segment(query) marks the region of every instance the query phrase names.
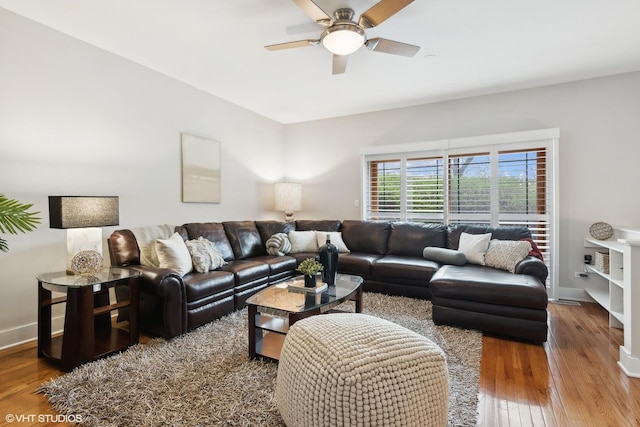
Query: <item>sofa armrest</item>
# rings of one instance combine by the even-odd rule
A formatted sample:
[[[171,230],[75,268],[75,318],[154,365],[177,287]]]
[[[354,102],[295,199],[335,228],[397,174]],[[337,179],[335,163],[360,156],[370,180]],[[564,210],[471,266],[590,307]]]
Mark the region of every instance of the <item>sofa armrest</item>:
[[[161,297],[165,297],[176,292],[176,290],[179,290],[179,294],[182,294],[183,282],[179,274],[169,269],[149,266],[137,265],[126,266],[141,273],[141,287],[147,292]]]
[[[169,338],[179,335],[185,332],[187,323],[186,302],[186,290],[181,276],[170,269],[138,265],[127,266],[141,273],[140,282],[140,289],[142,299],[145,294],[154,296],[160,298],[163,302],[163,307],[162,309],[164,337]]]
[[[532,256],[528,256],[518,263],[515,268],[515,274],[526,274],[538,278],[540,282],[544,284],[548,276],[548,269],[546,265],[539,259]]]

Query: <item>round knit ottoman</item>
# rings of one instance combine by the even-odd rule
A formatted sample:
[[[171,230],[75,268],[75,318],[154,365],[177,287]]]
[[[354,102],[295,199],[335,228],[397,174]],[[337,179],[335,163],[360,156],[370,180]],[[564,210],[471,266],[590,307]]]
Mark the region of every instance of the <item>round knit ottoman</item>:
[[[287,333],[279,362],[275,397],[279,411],[288,427],[305,426],[447,426],[449,388],[448,372],[444,353],[436,344],[424,337],[392,322],[362,314],[345,313],[313,316],[296,322]]]

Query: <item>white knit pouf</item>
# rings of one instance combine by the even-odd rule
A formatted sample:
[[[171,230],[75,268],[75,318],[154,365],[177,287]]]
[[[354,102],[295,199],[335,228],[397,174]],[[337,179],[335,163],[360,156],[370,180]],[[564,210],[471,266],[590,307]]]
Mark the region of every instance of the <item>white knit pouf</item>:
[[[333,426],[447,426],[449,383],[445,355],[441,348],[427,338],[392,322],[362,314],[346,313],[313,316],[296,322],[287,333],[279,361],[275,396],[280,413],[288,427]]]

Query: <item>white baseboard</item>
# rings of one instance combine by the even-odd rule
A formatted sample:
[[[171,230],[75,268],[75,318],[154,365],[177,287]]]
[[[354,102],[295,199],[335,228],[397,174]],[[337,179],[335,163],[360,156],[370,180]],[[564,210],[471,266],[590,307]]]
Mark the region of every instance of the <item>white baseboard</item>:
[[[0,350],[6,349],[25,343],[37,340],[38,331],[37,330],[37,322],[30,324],[0,331]],[[52,317],[52,324],[51,326],[52,334],[62,333],[64,329],[64,315],[59,315],[61,316]],[[112,319],[117,317],[117,311],[113,311],[111,315]]]
[[[562,286],[559,290],[559,298],[562,299],[579,301],[586,302],[594,302],[594,300],[588,296],[584,289],[574,288],[562,288]]]
[[[6,349],[12,347],[28,342],[33,341],[37,339],[37,322],[36,322],[25,325],[0,331],[0,350]],[[58,333],[63,331],[64,327],[64,316],[63,315],[52,318],[52,329],[53,333]]]

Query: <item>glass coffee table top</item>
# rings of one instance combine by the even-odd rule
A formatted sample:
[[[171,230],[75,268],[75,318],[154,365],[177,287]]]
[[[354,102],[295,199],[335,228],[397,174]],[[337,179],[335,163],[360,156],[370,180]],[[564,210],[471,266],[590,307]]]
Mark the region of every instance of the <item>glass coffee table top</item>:
[[[36,279],[41,282],[62,287],[69,287],[76,288],[121,280],[129,278],[137,278],[142,274],[137,271],[125,268],[111,267],[107,267],[89,276],[68,274],[64,271],[37,274]]]
[[[259,312],[268,312],[269,314],[285,316],[290,313],[302,313],[306,311],[318,309],[322,312],[328,310],[345,301],[355,292],[364,280],[359,276],[343,274],[338,274],[336,280],[336,286],[330,286],[325,290],[318,293],[301,293],[288,290],[288,286],[296,281],[304,281],[302,276],[273,285],[255,294],[246,300],[247,304],[257,306]]]

